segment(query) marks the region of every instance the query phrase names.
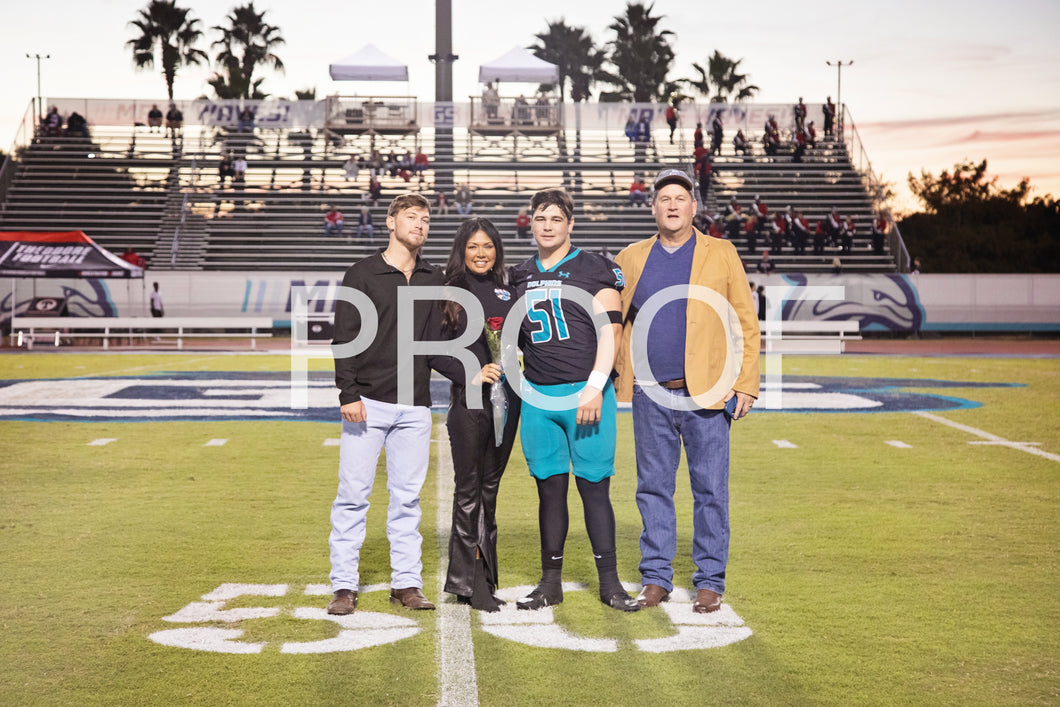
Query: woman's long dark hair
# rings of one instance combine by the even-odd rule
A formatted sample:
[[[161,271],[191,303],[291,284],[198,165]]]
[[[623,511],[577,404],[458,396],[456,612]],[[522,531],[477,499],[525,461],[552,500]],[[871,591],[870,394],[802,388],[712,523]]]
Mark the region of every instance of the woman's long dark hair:
[[[472,217],[461,223],[454,237],[453,245],[445,269],[445,285],[466,288],[467,272],[465,263],[467,243],[474,234],[480,231],[486,234],[494,244],[496,259],[488,275],[497,285],[502,286],[506,283],[506,270],[504,264],[504,254],[502,238],[497,228],[488,218]],[[441,306],[443,313],[443,325],[453,331],[457,330],[459,313],[462,309],[455,301],[443,300]]]

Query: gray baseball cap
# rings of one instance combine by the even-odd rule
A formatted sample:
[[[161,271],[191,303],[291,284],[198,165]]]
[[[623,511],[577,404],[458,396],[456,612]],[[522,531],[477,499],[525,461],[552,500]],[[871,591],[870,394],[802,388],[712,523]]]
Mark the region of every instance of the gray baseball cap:
[[[671,168],[660,171],[657,175],[654,182],[654,190],[658,190],[667,184],[674,183],[679,184],[687,189],[691,192],[694,190],[694,184],[690,176],[683,170]]]

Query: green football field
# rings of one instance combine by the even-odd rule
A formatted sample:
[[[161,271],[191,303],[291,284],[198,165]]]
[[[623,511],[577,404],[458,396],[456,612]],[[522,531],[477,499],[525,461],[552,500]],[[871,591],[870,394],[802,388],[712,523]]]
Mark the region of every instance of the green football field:
[[[71,411],[81,398],[137,407],[150,419],[156,404],[137,397],[162,375],[245,380],[231,395],[195,389],[201,400],[253,398],[259,375],[285,373],[287,356],[48,354],[0,355],[0,704],[221,704],[568,705],[837,704],[1058,704],[1060,693],[1060,359],[841,355],[783,358],[785,406],[803,405],[806,412],[757,411],[733,426],[731,486],[732,541],[724,611],[704,619],[679,594],[665,607],[626,615],[604,607],[596,597],[595,570],[574,489],[565,567],[566,602],[552,610],[479,615],[441,592],[451,476],[443,414],[437,414],[431,472],[423,491],[424,593],[441,604],[437,612],[409,612],[389,604],[385,472],[378,476],[361,564],[363,588],[359,610],[343,624],[326,618],[329,515],[337,478],[339,423],[216,418],[84,421]],[[539,573],[536,491],[517,452],[501,484],[499,512],[501,592],[514,596]],[[612,485],[621,578],[636,589],[639,533],[631,418],[620,413],[617,473]],[[691,586],[691,503],[686,473],[680,472],[677,586]],[[5,399],[14,384],[37,381],[33,401]],[[107,387],[107,380],[132,376],[136,385]]]

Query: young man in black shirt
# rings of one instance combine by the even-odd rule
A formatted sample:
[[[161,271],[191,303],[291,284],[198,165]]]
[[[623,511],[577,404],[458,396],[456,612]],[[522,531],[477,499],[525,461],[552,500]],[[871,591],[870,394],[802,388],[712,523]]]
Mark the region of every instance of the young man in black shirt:
[[[391,601],[412,609],[435,609],[423,595],[419,495],[428,470],[431,427],[429,369],[425,357],[412,358],[412,399],[403,399],[398,387],[398,289],[408,286],[442,286],[442,271],[420,259],[420,248],[427,239],[430,223],[430,203],[420,194],[408,193],[397,196],[389,207],[386,223],[391,236],[387,247],[348,268],[342,286],[364,293],[374,306],[363,311],[345,298],[337,303],[335,317],[335,372],[342,417],[338,492],[331,511],[332,530],[329,539],[333,598],[327,609],[330,614],[349,614],[356,608],[359,579],[359,553],[365,538],[366,517],[380,450],[386,446],[388,502],[387,525],[391,563]],[[374,322],[362,321],[373,316],[377,327],[374,338],[365,350],[351,356],[341,350]],[[413,309],[413,338],[423,341],[432,301],[419,301]]]

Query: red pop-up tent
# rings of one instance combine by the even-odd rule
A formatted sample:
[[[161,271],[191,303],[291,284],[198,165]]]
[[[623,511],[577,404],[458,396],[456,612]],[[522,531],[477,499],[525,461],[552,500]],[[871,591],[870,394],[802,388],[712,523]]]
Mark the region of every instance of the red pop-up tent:
[[[40,278],[144,278],[143,269],[125,261],[97,244],[84,233],[79,231],[61,232],[0,232],[0,276]]]
[[[16,289],[17,279],[30,278],[34,281],[33,294],[37,294],[36,282],[42,279],[67,279],[90,280],[116,278],[129,280],[138,279],[143,283],[144,269],[124,260],[100,246],[84,233],[79,231],[55,232],[0,231],[0,277],[12,277],[10,302],[4,304],[0,319],[4,319],[16,313],[20,306]],[[141,291],[141,304],[145,295]]]

